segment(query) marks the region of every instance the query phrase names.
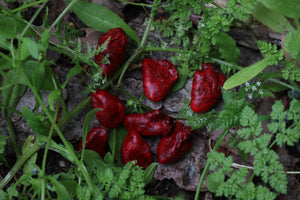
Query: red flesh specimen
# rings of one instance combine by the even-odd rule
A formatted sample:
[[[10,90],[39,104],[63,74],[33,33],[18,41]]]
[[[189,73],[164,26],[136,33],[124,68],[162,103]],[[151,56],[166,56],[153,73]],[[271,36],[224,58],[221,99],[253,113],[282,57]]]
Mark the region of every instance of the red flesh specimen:
[[[117,96],[113,95],[108,92],[104,90],[96,90],[96,93],[91,93],[91,98],[92,104],[94,108],[99,108],[103,109],[96,113],[96,116],[98,120],[101,125],[107,128],[111,128],[111,129],[115,127],[121,123],[125,117],[125,107],[123,103]]]
[[[194,112],[201,113],[205,112],[212,108],[214,104],[218,101],[222,94],[221,89],[226,79],[225,75],[217,71],[211,63],[202,63],[202,70],[197,70],[194,75],[193,82],[193,84],[191,94],[191,105],[190,103],[191,108]]]
[[[96,152],[103,158],[107,152],[106,147],[108,143],[108,135],[106,129],[101,127],[94,127],[94,128],[90,130],[87,134],[85,145],[85,149],[87,149],[92,150]],[[82,150],[82,140],[81,140],[78,146],[78,152],[81,152]]]
[[[170,133],[173,126],[174,122],[173,118],[170,117],[165,114],[160,110],[152,110],[147,113],[143,114],[136,113],[127,115],[123,123],[126,129],[129,130],[135,130],[141,134],[147,136],[152,136],[156,135],[165,136],[169,134]]]
[[[173,84],[178,78],[177,70],[176,68],[170,61],[166,60],[155,60],[147,58],[143,60],[142,75],[143,73],[143,86],[145,94],[147,98],[154,102],[157,102],[163,99],[171,88]]]
[[[101,46],[110,37],[107,47],[104,51],[95,56],[95,61],[99,66],[99,67],[103,69],[103,77],[109,76],[116,72],[121,65],[124,59],[127,42],[127,40],[125,32],[120,28],[115,28],[111,29],[106,33],[100,37],[98,44],[98,46]],[[101,63],[102,59],[107,56],[108,56],[109,64],[105,64]]]
[[[134,130],[130,130],[125,138],[122,149],[122,156],[123,164],[125,164],[130,161],[137,161],[137,164],[145,169],[153,162],[153,159],[151,153],[150,148],[147,142],[140,136],[138,132]]]
[[[179,159],[180,158],[191,149],[192,145],[192,138],[193,132],[191,132],[191,128],[185,126],[179,122],[176,122],[175,126],[171,133],[168,136],[162,137],[157,147],[157,157],[159,162],[163,164],[166,164],[171,163]]]

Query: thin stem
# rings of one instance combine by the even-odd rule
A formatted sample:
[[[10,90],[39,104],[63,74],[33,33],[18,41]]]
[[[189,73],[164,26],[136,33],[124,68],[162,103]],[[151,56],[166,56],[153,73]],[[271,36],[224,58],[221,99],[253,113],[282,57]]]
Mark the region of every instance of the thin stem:
[[[63,17],[68,11],[71,7],[73,4],[77,2],[77,0],[74,0],[69,4],[68,5],[63,11],[56,19],[53,23],[48,29],[51,30],[56,26]]]
[[[59,128],[54,119],[45,105],[42,100],[40,96],[32,84],[29,80],[25,73],[20,69],[21,74],[24,78],[27,84],[30,88],[34,95],[37,101],[40,105],[44,111],[49,120],[60,138],[62,141],[66,149],[71,155],[71,156],[74,160],[74,162],[78,165],[79,169],[83,175],[88,185],[92,190],[94,186],[87,170],[83,163],[79,161],[73,149],[68,142]]]
[[[268,79],[273,82],[277,83],[284,86],[293,90],[299,90],[299,88],[293,86],[278,80],[273,78]]]
[[[201,175],[197,189],[194,200],[198,200],[199,198],[201,188],[205,177],[208,169],[209,169],[210,163],[207,163]],[[213,152],[217,150],[229,132],[230,128],[226,128],[228,129],[225,129],[215,145],[212,151]]]
[[[146,28],[144,33],[139,47],[142,48],[145,44],[147,38],[151,27],[152,22],[154,18],[154,16],[156,12],[157,6],[158,6],[160,1],[158,0],[154,0],[152,9],[151,10],[150,14],[149,21]]]
[[[137,3],[132,2],[124,0],[119,0],[119,1],[124,3],[133,5],[137,6],[148,7],[152,7],[152,5],[151,4]]]
[[[26,151],[14,165],[4,178],[1,180],[0,185],[0,189],[2,189],[14,176],[24,163],[35,153],[41,148],[41,146],[35,143],[31,148]]]
[[[23,37],[27,31],[30,26],[31,26],[33,22],[37,17],[42,10],[45,6],[48,1],[49,0],[46,0],[39,8],[35,13],[26,26],[23,30],[21,34],[20,35],[19,39],[23,38]]]
[[[139,48],[125,63],[122,67],[121,69],[121,73],[119,77],[118,84],[119,85],[120,85],[125,74],[125,73],[130,65],[136,58],[137,57],[144,51],[144,48]],[[118,75],[117,72],[116,75]]]
[[[45,147],[43,158],[42,165],[42,176],[46,175],[45,174],[46,166],[47,155],[49,148],[53,133],[54,129],[53,126],[51,126],[48,137],[46,146]],[[44,200],[45,198],[46,185],[45,182],[46,181],[43,177],[42,181],[41,194],[41,200]],[[54,119],[56,121],[58,114],[59,108],[58,104],[56,107]]]
[[[156,47],[148,47],[144,49],[146,50],[144,51],[159,51],[174,52],[181,53],[185,53],[186,51],[182,49],[170,48]]]
[[[14,13],[27,8],[30,7],[34,6],[35,5],[39,4],[45,1],[45,0],[39,0],[41,1],[37,1],[29,3],[25,5],[23,5],[13,10],[10,11],[13,13]],[[46,0],[47,1],[49,0]]]
[[[21,159],[20,158],[20,151],[16,141],[15,133],[13,129],[12,123],[11,122],[11,118],[9,117],[5,117],[5,118],[8,128],[10,135],[12,141],[16,156],[17,160]]]

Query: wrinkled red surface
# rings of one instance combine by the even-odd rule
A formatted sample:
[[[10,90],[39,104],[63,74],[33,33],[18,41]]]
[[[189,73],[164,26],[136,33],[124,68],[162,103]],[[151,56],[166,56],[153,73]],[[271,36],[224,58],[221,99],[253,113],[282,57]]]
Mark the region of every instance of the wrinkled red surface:
[[[178,122],[176,122],[175,126],[171,133],[167,136],[162,137],[158,144],[157,148],[157,152],[156,152],[159,163],[166,164],[171,163],[179,159],[180,158],[191,149],[192,145],[192,138],[193,132],[191,132],[191,128],[183,125],[182,123]]]
[[[136,130],[130,130],[125,138],[122,149],[122,156],[123,164],[125,164],[130,161],[137,161],[137,164],[145,169],[153,162],[153,159],[151,153],[150,148],[148,144],[140,135]]]
[[[154,102],[157,102],[163,99],[171,88],[174,82],[178,79],[178,75],[176,67],[169,61],[167,60],[155,60],[147,58],[146,57],[143,61],[142,73],[143,75],[143,87],[146,97],[150,100]]]
[[[113,128],[120,124],[123,120],[125,117],[125,107],[122,101],[116,96],[111,94],[105,90],[99,90],[101,89],[95,91],[97,92],[91,94],[91,98],[92,104],[94,108],[102,108],[102,110],[101,110],[96,113],[96,116],[98,120],[101,125],[107,128]]]
[[[125,32],[120,28],[113,28],[108,31],[108,32],[101,36],[98,43],[98,47],[105,43],[108,38],[110,37],[107,47],[104,51],[95,56],[95,61],[99,66],[99,67],[103,69],[103,77],[109,76],[116,72],[121,65],[124,59],[127,42],[127,40]],[[108,56],[109,64],[105,64],[101,63],[102,59],[106,56]]]
[[[128,130],[135,130],[139,132],[141,134],[147,136],[152,136],[157,135],[164,136],[168,135],[171,131],[174,122],[173,118],[172,118],[165,114],[160,110],[153,110],[143,114],[136,113],[132,114],[128,114],[125,118],[124,122],[123,123],[124,127]]]
[[[94,127],[94,128],[90,130],[87,134],[85,145],[85,149],[87,149],[92,150],[96,152],[103,158],[107,152],[106,147],[108,143],[108,136],[107,131],[105,128],[101,127]],[[82,143],[83,141],[81,140],[78,146],[78,152],[81,152],[82,150]]]
[[[191,94],[191,105],[190,103],[191,108],[194,112],[201,113],[205,112],[212,108],[214,104],[218,101],[222,94],[221,89],[226,79],[225,75],[217,71],[211,63],[202,63],[202,70],[197,70],[195,73],[193,78],[193,82]]]

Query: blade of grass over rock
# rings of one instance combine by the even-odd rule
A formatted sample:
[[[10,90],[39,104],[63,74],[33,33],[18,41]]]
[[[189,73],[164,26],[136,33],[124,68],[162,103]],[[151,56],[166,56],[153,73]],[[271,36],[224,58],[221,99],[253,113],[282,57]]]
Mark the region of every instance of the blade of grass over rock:
[[[233,88],[242,84],[250,80],[260,73],[266,67],[271,64],[271,58],[269,57],[267,57],[256,63],[243,69],[232,76],[224,83],[223,88],[226,90]]]
[[[262,3],[258,3],[256,7],[253,12],[253,14],[256,19],[264,24],[273,30],[279,33],[283,33],[285,31],[294,32],[295,29],[293,27],[285,17],[265,7]]]
[[[77,1],[71,8],[72,11],[76,14],[79,19],[83,21],[86,25],[98,31],[102,32],[106,32],[110,29],[117,27],[119,27],[123,29],[126,33],[128,37],[129,37],[135,41],[136,41],[139,45],[140,41],[137,35],[134,30],[123,21],[118,15],[106,8],[95,3],[84,1]],[[70,0],[65,0],[68,4],[72,1]]]
[[[287,17],[298,19],[300,18],[300,1],[298,0],[266,0],[262,1],[265,6],[274,11],[279,13]]]

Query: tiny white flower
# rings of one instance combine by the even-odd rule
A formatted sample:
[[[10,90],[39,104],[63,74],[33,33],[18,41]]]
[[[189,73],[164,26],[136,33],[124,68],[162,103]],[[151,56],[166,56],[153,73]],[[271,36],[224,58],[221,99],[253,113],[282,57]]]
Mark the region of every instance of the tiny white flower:
[[[260,86],[261,84],[260,80],[259,82],[258,80],[256,83],[257,86]]]
[[[260,90],[259,89],[258,94],[262,95],[263,93],[264,92]]]
[[[205,27],[205,24],[204,23],[200,23],[199,25],[201,28]]]
[[[245,91],[248,92],[248,88],[245,88]]]
[[[252,94],[248,94],[248,98],[251,99],[252,99]]]
[[[250,86],[249,82],[245,82],[246,87],[249,87]]]
[[[254,91],[258,89],[254,86],[252,86],[252,90]]]

